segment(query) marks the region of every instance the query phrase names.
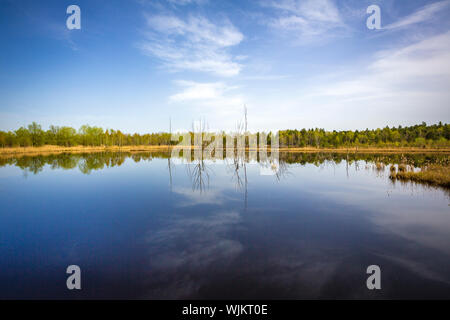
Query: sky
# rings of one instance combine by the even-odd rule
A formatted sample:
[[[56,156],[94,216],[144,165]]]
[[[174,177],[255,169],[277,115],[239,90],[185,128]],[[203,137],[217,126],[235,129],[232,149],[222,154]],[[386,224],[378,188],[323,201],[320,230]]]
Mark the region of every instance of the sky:
[[[141,133],[168,131],[170,121],[174,132],[190,129],[193,122],[201,120],[206,122],[210,130],[233,130],[242,118],[245,105],[248,111],[248,126],[251,131],[266,130],[313,128],[317,127],[332,130],[361,129],[427,123],[450,123],[450,0],[429,1],[421,0],[281,0],[239,1],[227,0],[69,0],[0,0],[0,130],[14,130],[35,120],[45,129],[52,125],[79,127],[84,124]],[[69,5],[79,5],[81,13],[81,29],[67,29],[66,22],[70,15],[65,11]],[[365,23],[371,15],[366,9],[373,4],[380,7],[381,29],[369,29]]]

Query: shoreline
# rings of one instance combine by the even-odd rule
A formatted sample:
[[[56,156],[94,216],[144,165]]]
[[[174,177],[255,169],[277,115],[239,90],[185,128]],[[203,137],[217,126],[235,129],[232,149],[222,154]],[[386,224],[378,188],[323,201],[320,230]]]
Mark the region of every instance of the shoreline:
[[[421,171],[408,170],[407,167],[400,165],[397,171],[396,167],[391,167],[390,179],[404,181],[413,182],[435,186],[441,187],[446,189],[450,189],[450,167],[443,165],[435,165],[437,164],[424,167]]]
[[[125,146],[121,147],[117,146],[75,146],[71,147],[53,146],[46,145],[48,146],[36,147],[26,147],[0,148],[0,156],[9,155],[34,155],[47,154],[70,153],[85,153],[108,152],[141,152],[164,151],[168,151],[174,149],[178,149],[185,148],[182,146],[171,146],[167,145],[153,146],[144,145],[138,146]],[[303,148],[293,147],[282,147],[278,149],[279,152],[302,153],[319,153],[323,152],[332,153],[450,153],[450,148],[427,148],[405,147],[369,147],[333,148],[315,148],[307,147]],[[191,149],[195,149],[192,145]],[[270,151],[270,146],[267,150]],[[248,147],[246,150],[250,150]]]

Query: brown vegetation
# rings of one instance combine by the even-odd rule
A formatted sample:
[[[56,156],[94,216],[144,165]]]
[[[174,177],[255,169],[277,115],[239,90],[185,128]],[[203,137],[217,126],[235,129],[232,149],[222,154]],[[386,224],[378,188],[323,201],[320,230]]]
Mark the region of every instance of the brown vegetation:
[[[115,146],[74,146],[68,147],[49,145],[38,147],[20,147],[4,148],[0,148],[0,155],[10,155],[29,154],[34,155],[43,154],[66,153],[87,153],[92,152],[115,151],[122,151],[126,152],[139,151],[155,151],[166,150],[172,147],[166,146],[150,146],[146,145],[142,146],[121,146],[123,147]]]
[[[404,164],[400,164],[397,171],[391,167],[391,171],[390,178],[405,181],[411,181],[439,186],[447,188],[450,188],[450,166],[446,165],[442,165],[434,164],[424,167],[419,171],[414,171],[414,169],[411,165],[409,168]]]
[[[52,145],[44,145],[46,146],[34,147],[10,147],[0,148],[0,155],[13,154],[38,154],[61,153],[82,153],[91,152],[114,151],[124,151],[128,152],[139,151],[166,150],[177,146],[159,145],[147,145],[125,146],[72,146],[68,147]],[[378,148],[374,147],[368,148],[316,148],[312,147],[298,148],[290,148],[283,147],[279,148],[279,152],[310,153],[324,152],[341,153],[422,153],[431,152],[446,153],[450,153],[450,148],[441,148],[437,149],[433,148],[429,148],[425,149],[421,148],[414,148],[410,147],[406,148]],[[267,150],[271,150],[269,146]]]

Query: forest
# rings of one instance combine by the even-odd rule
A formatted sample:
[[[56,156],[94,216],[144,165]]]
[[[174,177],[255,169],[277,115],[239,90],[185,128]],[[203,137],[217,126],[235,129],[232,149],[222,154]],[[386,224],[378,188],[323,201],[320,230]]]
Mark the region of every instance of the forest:
[[[370,129],[362,130],[328,131],[321,129],[282,130],[278,132],[280,147],[302,148],[306,147],[323,148],[358,147],[406,147],[429,148],[443,148],[450,147],[450,124],[439,124],[428,125],[424,123],[412,126]],[[37,147],[47,145],[52,145],[68,147],[75,146],[134,146],[143,145],[156,146],[177,144],[176,140],[171,142],[171,134],[167,132],[141,134],[135,133],[124,133],[119,130],[105,129],[95,126],[83,125],[78,130],[67,126],[51,126],[45,131],[41,125],[34,122],[26,127],[22,127],[14,131],[0,131],[0,147]],[[273,134],[269,131],[268,138],[268,144]],[[259,139],[260,133],[255,133]]]

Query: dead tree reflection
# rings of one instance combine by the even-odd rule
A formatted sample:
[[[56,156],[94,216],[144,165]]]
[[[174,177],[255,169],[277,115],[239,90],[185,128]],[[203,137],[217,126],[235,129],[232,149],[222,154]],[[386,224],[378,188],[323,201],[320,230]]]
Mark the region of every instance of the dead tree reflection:
[[[278,170],[275,171],[275,176],[278,182],[282,181],[281,180],[293,175],[293,173],[289,171],[289,167],[287,163],[281,159],[280,158],[279,163]]]
[[[200,160],[195,160],[195,163],[190,163],[186,165],[187,172],[192,184],[193,191],[199,191],[201,194],[209,188],[210,176],[210,171],[212,170],[208,167],[203,159],[198,159]]]

